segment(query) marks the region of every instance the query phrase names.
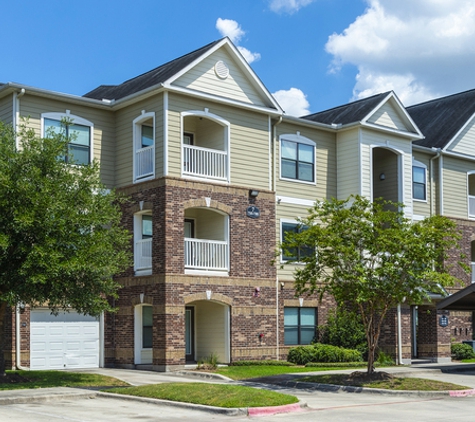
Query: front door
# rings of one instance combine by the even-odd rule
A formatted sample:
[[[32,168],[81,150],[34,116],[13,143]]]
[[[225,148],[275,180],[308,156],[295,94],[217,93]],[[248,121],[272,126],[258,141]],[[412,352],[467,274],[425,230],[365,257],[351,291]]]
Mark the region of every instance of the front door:
[[[194,307],[186,307],[185,312],[185,336],[186,362],[195,362],[194,343]]]

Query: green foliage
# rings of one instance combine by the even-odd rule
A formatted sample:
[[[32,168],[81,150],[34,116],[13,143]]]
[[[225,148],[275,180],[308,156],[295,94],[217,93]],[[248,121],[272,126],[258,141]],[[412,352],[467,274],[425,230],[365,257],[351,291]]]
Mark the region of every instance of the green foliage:
[[[360,315],[356,312],[348,310],[346,307],[338,307],[329,313],[326,324],[319,327],[319,342],[349,349],[358,349],[364,356],[367,352],[367,342],[363,322]]]
[[[378,354],[378,356],[376,362],[377,366],[391,366],[395,365],[395,362],[393,358],[389,355],[381,351]]]
[[[290,349],[287,358],[288,361],[299,365],[305,365],[311,362],[359,362],[363,360],[361,354],[358,350],[350,349],[346,349],[341,347],[325,344],[317,343],[311,345],[303,346],[299,346]]]
[[[254,360],[250,361],[246,360],[247,361],[238,361],[232,362],[230,366],[294,366],[294,364],[287,361],[267,360]]]
[[[306,368],[315,368],[336,369],[347,369],[352,368],[365,367],[366,366],[366,362],[362,361],[360,362],[335,362],[331,363],[321,362],[310,362],[305,365]]]
[[[358,196],[352,196],[346,200],[330,199],[318,202],[300,222],[309,229],[296,233],[289,233],[282,245],[283,252],[289,254],[293,250],[304,245],[315,249],[315,253],[300,258],[306,265],[296,266],[294,271],[296,296],[316,293],[320,299],[326,294],[333,296],[339,306],[350,304],[357,309],[362,318],[368,346],[368,372],[373,372],[375,354],[383,320],[388,310],[405,301],[417,304],[429,298],[430,293],[444,293],[443,287],[459,281],[448,273],[448,267],[443,264],[448,256],[449,251],[457,247],[460,236],[453,221],[443,216],[432,216],[416,223],[405,217],[402,204],[379,200],[374,201]]]
[[[51,134],[45,139],[37,137],[34,131],[23,127],[18,134],[9,126],[0,123],[0,301],[13,305],[20,301],[32,304],[45,304],[55,311],[61,309],[75,309],[79,312],[95,315],[111,308],[107,298],[116,296],[119,285],[113,279],[113,275],[121,272],[130,265],[129,242],[130,235],[120,224],[121,215],[119,205],[121,199],[113,192],[108,191],[101,182],[99,163],[95,162],[89,165],[68,165],[58,158],[64,156],[67,150],[68,141],[63,134]]]
[[[217,353],[213,352],[212,352],[207,356],[199,360],[197,365],[198,369],[200,369],[213,370],[217,368],[219,362],[218,361],[218,357]]]
[[[451,344],[451,353],[453,356],[455,360],[474,359],[475,357],[475,351],[474,351],[472,346],[468,344],[460,343],[453,343],[455,344]]]

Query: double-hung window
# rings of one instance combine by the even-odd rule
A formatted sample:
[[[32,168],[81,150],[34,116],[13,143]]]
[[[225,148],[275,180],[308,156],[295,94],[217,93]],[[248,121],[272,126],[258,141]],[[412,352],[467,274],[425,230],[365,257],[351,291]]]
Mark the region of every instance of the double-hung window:
[[[315,337],[317,324],[317,317],[316,308],[290,307],[284,307],[284,345],[303,345],[310,344]]]
[[[300,261],[304,258],[310,256],[315,253],[314,248],[305,245],[301,245],[296,247],[289,250],[283,251],[282,256],[282,261]],[[286,239],[287,234],[292,233],[299,233],[307,229],[308,227],[304,225],[294,222],[282,221],[281,224],[282,241],[283,243]]]
[[[53,134],[63,134],[68,140],[68,147],[63,158],[66,163],[70,163],[83,165],[91,163],[91,145],[92,123],[82,118],[65,113],[46,113],[42,115],[43,119],[43,136],[47,137]]]
[[[136,214],[134,217],[134,241],[135,245],[134,250],[134,265],[136,274],[150,274],[152,269],[152,250],[153,228],[152,214]]]
[[[280,150],[281,156],[281,169],[280,173],[282,179],[288,179],[311,183],[315,183],[315,143],[312,141],[299,135],[285,135],[281,137],[281,146]]]
[[[427,187],[426,178],[427,168],[424,164],[417,161],[413,160],[412,172],[413,186],[413,199],[426,201],[426,185]]]

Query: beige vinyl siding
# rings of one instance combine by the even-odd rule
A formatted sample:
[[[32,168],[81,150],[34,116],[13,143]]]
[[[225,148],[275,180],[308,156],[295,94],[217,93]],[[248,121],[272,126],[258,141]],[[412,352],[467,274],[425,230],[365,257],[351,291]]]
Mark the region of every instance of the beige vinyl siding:
[[[41,130],[41,114],[50,112],[65,113],[68,109],[71,115],[80,117],[92,122],[94,128],[93,141],[93,158],[100,162],[101,179],[108,188],[113,187],[115,182],[114,173],[115,151],[115,122],[113,113],[110,111],[68,103],[64,101],[44,98],[26,94],[21,98],[20,105],[20,116],[28,119],[28,126],[36,131],[37,135],[42,137]]]
[[[249,75],[240,69],[234,59],[224,49],[220,49],[199,63],[185,74],[176,80],[173,84],[179,86],[214,95],[251,104],[262,106],[268,105],[260,93],[249,83]],[[215,64],[221,60],[229,67],[229,75],[226,79],[222,79],[217,76],[214,69]]]
[[[430,173],[430,159],[432,156],[418,152],[413,152],[413,156],[415,160],[420,162],[426,165],[427,169],[426,176],[426,201],[417,200],[413,200],[413,214],[420,216],[430,216],[431,212],[431,182],[432,176]],[[437,167],[437,162],[435,162],[433,167]]]
[[[291,123],[286,122],[277,126],[277,133],[275,150],[276,152],[275,164],[276,168],[276,192],[277,196],[281,196],[311,200],[322,199],[326,197],[335,196],[337,188],[336,177],[336,155],[335,134],[331,132],[297,126]],[[284,180],[280,178],[280,141],[282,136],[289,135],[296,135],[298,131],[302,137],[303,137],[315,142],[316,146],[315,168],[316,170],[316,184],[308,183],[295,180]]]
[[[230,155],[231,159],[230,170],[230,183],[234,185],[247,186],[259,189],[269,189],[269,145],[268,116],[218,104],[175,94],[170,94],[168,119],[169,125],[169,137],[168,141],[169,155],[169,176],[181,177],[182,163],[182,153],[181,148],[182,130],[181,113],[187,111],[203,111],[207,108],[210,114],[216,115],[228,122],[230,126]],[[197,137],[203,135],[198,133]],[[190,119],[190,115],[185,118]]]
[[[397,107],[391,102],[393,101],[388,101],[379,108],[371,117],[368,121],[375,124],[388,127],[399,130],[407,131],[409,130],[403,120],[399,107]]]
[[[12,95],[7,96],[0,99],[0,121],[6,124],[11,124],[13,121],[13,114],[12,116],[13,109],[13,105]]]
[[[225,323],[227,319],[226,314],[229,308],[209,301],[195,308],[196,355],[198,360],[208,357],[212,353],[217,353],[219,362],[226,362],[225,337],[227,336]]]
[[[466,126],[457,137],[451,145],[450,143],[448,150],[451,151],[471,156],[475,156],[475,118],[472,118],[470,122]]]
[[[185,219],[194,219],[194,224],[195,238],[200,239],[216,240],[220,241],[225,240],[226,226],[227,217],[221,214],[206,209],[195,208],[185,210]]]
[[[336,145],[337,153],[337,199],[345,199],[353,194],[361,194],[361,188],[360,184],[361,176],[361,165],[359,147],[359,132],[357,129],[347,131],[338,133]]]
[[[443,156],[443,205],[444,215],[449,217],[464,218],[468,218],[468,211],[467,172],[471,171],[475,171],[475,162],[467,161],[451,157]]]
[[[116,117],[117,132],[116,149],[117,153],[116,174],[116,183],[118,187],[126,186],[133,183],[133,164],[134,156],[133,121],[141,115],[143,110],[147,113],[155,112],[155,177],[159,177],[163,175],[163,94],[159,94],[145,100],[118,111]]]
[[[276,223],[277,245],[280,245],[282,239],[281,226],[282,220],[289,221],[307,217],[310,206],[291,204],[281,202],[276,205]],[[293,280],[293,273],[296,266],[294,265],[283,265],[283,268],[279,268],[282,264],[280,254],[276,259],[277,274],[279,279],[286,280]]]

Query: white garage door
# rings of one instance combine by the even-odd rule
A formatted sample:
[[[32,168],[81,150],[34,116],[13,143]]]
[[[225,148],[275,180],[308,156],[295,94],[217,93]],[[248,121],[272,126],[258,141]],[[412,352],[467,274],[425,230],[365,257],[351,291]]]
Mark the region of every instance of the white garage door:
[[[35,370],[46,369],[87,368],[94,368],[99,366],[99,322],[97,318],[80,314],[76,312],[61,313],[54,317],[49,310],[32,310],[30,320],[31,325],[30,338],[30,368]]]

